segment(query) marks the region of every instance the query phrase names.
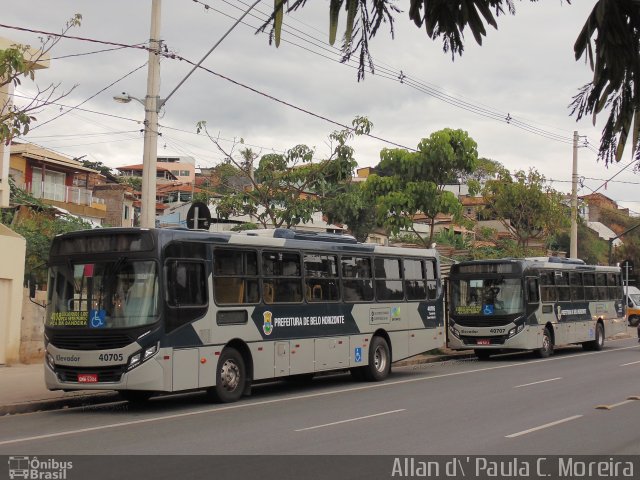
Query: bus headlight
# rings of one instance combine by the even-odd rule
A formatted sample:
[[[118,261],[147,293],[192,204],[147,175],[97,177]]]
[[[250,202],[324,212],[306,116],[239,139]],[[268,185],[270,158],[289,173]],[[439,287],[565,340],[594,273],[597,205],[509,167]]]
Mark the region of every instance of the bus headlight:
[[[149,358],[153,356],[158,350],[158,346],[157,344],[153,346],[146,349],[144,355],[143,361],[145,361]]]
[[[450,327],[450,329],[454,336],[459,339],[460,337],[460,332],[454,327]]]
[[[128,370],[130,370],[136,367],[141,361],[142,352],[139,352],[134,355],[130,357],[129,363],[127,369]]]
[[[47,353],[46,358],[47,363],[51,370],[55,370],[55,365],[53,356],[49,353]]]
[[[156,344],[150,347],[149,347],[144,350],[140,350],[130,357],[127,368],[128,371],[136,367],[140,364],[152,357],[157,353],[158,349],[158,344]]]
[[[508,333],[508,337],[510,338],[521,332],[524,328],[524,324],[521,324],[511,329]]]

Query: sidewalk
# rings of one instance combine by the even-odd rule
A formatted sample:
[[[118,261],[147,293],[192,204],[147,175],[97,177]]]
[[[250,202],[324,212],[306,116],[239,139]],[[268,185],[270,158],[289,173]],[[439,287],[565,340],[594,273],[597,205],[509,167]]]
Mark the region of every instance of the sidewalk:
[[[9,414],[33,412],[40,410],[44,410],[106,402],[118,399],[117,393],[113,391],[80,391],[68,392],[47,390],[44,381],[44,367],[42,363],[33,364],[16,364],[8,366],[0,365],[0,416]]]
[[[11,414],[24,413],[78,406],[84,406],[121,400],[117,392],[110,390],[94,391],[80,390],[71,392],[55,391],[49,391],[46,387],[44,381],[44,367],[42,363],[33,364],[17,364],[8,366],[0,365],[0,416]],[[403,366],[442,361],[450,358],[469,357],[471,353],[461,352],[444,351],[437,355],[422,354],[396,363],[393,366]]]

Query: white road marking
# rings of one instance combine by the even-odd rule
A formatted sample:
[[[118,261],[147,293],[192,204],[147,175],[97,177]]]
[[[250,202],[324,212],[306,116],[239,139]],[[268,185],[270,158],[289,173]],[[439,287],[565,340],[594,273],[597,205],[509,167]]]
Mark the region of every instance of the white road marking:
[[[406,411],[406,409],[399,409],[397,410],[389,411],[370,415],[349,419],[334,422],[295,430],[295,432],[299,432],[311,430],[330,426],[362,420],[380,416],[385,415]]]
[[[636,362],[632,362],[619,365],[622,367],[622,366],[626,366],[638,364],[640,363],[640,361],[634,361]]]
[[[582,415],[576,415],[564,419],[549,423],[523,431],[508,435],[506,435],[506,438],[514,438],[520,436],[554,426],[570,421],[577,419],[582,417]]]
[[[86,428],[0,441],[0,446],[40,440],[121,427],[128,427],[133,425],[171,420],[198,415],[261,406],[283,402],[308,399],[385,387],[450,377],[490,371],[514,367],[521,367],[549,362],[577,359],[583,356],[604,354],[629,349],[635,349],[639,347],[635,345],[630,347],[623,347],[594,352],[587,352],[564,357],[559,357],[536,360],[532,360],[525,363],[518,363],[494,366],[459,372],[455,372],[427,377],[422,377],[376,383],[372,384],[341,389],[282,398],[252,402],[240,403],[228,406],[211,408],[188,412],[104,425]]]
[[[559,377],[555,378],[544,380],[539,381],[515,386],[512,388],[519,388],[544,383],[562,379],[562,377]]]

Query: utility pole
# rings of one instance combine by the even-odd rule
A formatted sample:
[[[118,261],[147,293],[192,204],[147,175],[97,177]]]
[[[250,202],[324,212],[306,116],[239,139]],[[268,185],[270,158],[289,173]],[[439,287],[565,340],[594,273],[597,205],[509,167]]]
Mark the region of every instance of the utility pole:
[[[571,222],[570,245],[570,258],[578,258],[577,245],[577,196],[578,174],[578,131],[574,131],[573,138],[573,158],[572,181],[571,212]]]
[[[152,10],[149,47],[149,52],[147,86],[147,92],[144,103],[145,109],[143,167],[141,209],[140,223],[142,228],[155,228],[157,159],[158,121],[158,110],[162,106],[159,99],[161,42],[160,38],[161,0],[152,0]]]

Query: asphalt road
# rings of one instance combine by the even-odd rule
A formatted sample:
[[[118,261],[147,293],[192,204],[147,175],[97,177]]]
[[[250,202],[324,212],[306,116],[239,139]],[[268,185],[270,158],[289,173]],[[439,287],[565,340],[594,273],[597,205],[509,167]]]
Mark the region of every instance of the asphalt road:
[[[232,405],[210,405],[202,394],[171,395],[151,400],[146,406],[133,408],[126,401],[97,406],[0,417],[0,455],[139,454],[165,455],[186,454],[220,455],[237,454],[330,454],[451,455],[640,454],[640,347],[635,339],[608,341],[601,352],[584,352],[579,346],[562,349],[549,359],[539,360],[528,354],[503,355],[487,361],[461,360],[397,368],[387,381],[379,383],[355,383],[347,373],[319,378],[304,386],[281,382],[257,386],[252,396]]]

